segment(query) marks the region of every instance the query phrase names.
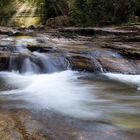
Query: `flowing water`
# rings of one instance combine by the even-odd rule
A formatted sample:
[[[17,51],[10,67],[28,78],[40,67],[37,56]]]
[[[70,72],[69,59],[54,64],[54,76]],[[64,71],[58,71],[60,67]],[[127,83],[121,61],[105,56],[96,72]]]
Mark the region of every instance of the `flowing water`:
[[[87,78],[84,73],[75,72],[70,70],[66,70],[66,71],[49,74],[33,74],[29,73],[21,74],[13,72],[1,72],[0,75],[1,82],[3,85],[1,88],[1,96],[15,101],[22,100],[27,102],[28,104],[24,105],[27,107],[39,110],[43,109],[50,110],[54,112],[59,114],[68,116],[85,120],[90,120],[99,121],[110,122],[123,127],[128,128],[140,128],[139,119],[140,113],[139,109],[140,105],[139,87],[140,81],[140,75],[133,75],[113,74],[109,73],[98,75],[99,80],[95,75],[89,75],[92,76],[92,80]],[[118,83],[121,81],[123,83]]]
[[[123,129],[140,129],[140,75],[128,75],[112,73],[104,73],[96,74],[79,72],[70,70],[67,66],[66,60],[62,57],[58,57],[54,61],[47,55],[42,54],[34,51],[32,56],[22,60],[19,67],[15,66],[16,61],[14,60],[10,63],[11,67],[11,72],[0,72],[0,81],[1,85],[0,89],[0,100],[4,101],[6,102],[3,107],[14,108],[26,108],[30,110],[35,110],[39,112],[42,110],[46,112],[51,112],[58,115],[79,120],[82,121],[99,122],[108,123],[113,125],[118,126]],[[25,50],[24,45],[21,45],[18,51],[24,52],[28,53],[29,50]],[[9,104],[5,101],[12,101]]]

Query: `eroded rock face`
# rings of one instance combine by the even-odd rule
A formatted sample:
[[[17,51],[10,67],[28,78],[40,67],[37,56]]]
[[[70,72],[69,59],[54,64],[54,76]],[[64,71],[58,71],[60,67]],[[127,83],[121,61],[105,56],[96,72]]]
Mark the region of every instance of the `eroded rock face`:
[[[99,60],[101,64],[104,69],[105,72],[115,72],[119,73],[132,74],[138,74],[140,73],[140,69],[139,69],[137,64],[134,64],[134,62],[131,62],[125,59],[111,58],[99,58]]]
[[[139,39],[138,28],[124,28],[123,29],[119,28],[98,28],[94,29],[97,35],[90,37],[80,36],[76,36],[73,38],[66,38],[61,36],[58,32],[52,31],[47,32],[43,34],[35,33],[32,36],[28,37],[24,40],[24,37],[19,38],[6,36],[1,34],[0,41],[1,39],[0,46],[1,53],[0,62],[0,70],[8,70],[10,62],[10,57],[15,57],[15,52],[17,60],[24,59],[30,57],[35,63],[36,59],[34,56],[34,52],[44,53],[47,55],[51,55],[55,58],[57,56],[62,56],[67,62],[67,68],[70,68],[76,70],[94,72],[114,72],[134,74],[140,74],[140,65],[139,60],[140,56],[139,43]],[[93,28],[84,29],[80,29],[74,28],[76,29],[66,28],[66,32],[72,31],[80,33],[79,30],[90,32],[93,31]],[[100,29],[103,32],[108,32],[106,36],[99,34]],[[15,41],[22,43],[16,46]],[[132,35],[135,33],[136,34],[136,38]],[[19,67],[22,62],[21,60],[19,63]],[[27,51],[28,48],[28,53]]]
[[[71,56],[67,57],[68,60],[71,68],[74,70],[85,71],[94,72],[98,69],[97,68],[93,62],[92,62],[91,58],[85,56],[79,55],[69,55]]]

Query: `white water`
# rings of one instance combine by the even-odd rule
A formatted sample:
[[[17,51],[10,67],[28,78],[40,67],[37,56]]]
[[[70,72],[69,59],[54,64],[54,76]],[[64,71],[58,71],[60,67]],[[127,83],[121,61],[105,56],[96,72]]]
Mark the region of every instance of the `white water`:
[[[104,75],[108,77],[109,79],[114,80],[127,84],[131,86],[136,86],[139,91],[140,89],[140,75],[129,75],[125,74],[113,73],[105,73]]]
[[[7,86],[7,87],[11,87],[15,88],[13,90],[5,91],[1,92],[1,94],[8,95],[16,95],[16,97],[14,98],[22,99],[29,102],[33,103],[35,107],[39,108],[48,109],[52,111],[54,111],[67,115],[74,117],[82,118],[97,117],[98,114],[94,112],[94,113],[89,111],[83,103],[87,100],[90,100],[90,95],[88,96],[90,92],[90,87],[86,86],[81,86],[80,83],[77,78],[78,78],[78,74],[77,72],[69,71],[63,71],[65,72],[61,72],[50,74],[31,75],[27,75],[29,74],[23,75],[16,73],[10,73],[6,72],[0,73],[0,77],[3,79]],[[94,96],[91,97],[94,98]]]
[[[0,72],[0,80],[3,84],[6,90],[1,92],[0,93],[5,96],[10,97],[15,99],[13,100],[20,100],[27,101],[31,106],[29,107],[33,107],[36,109],[45,109],[49,110],[73,117],[85,119],[100,119],[102,120],[111,116],[113,112],[116,113],[133,113],[137,113],[137,109],[134,107],[129,105],[129,100],[135,101],[139,100],[139,96],[133,91],[134,93],[134,97],[131,97],[133,94],[129,94],[128,88],[135,87],[139,89],[140,85],[140,75],[131,75],[112,73],[102,73],[107,77],[112,80],[118,81],[119,82],[128,85],[126,90],[119,86],[115,84],[114,87],[110,84],[94,82],[90,83],[89,80],[87,84],[79,79],[80,73],[68,70],[67,71],[59,72],[48,74],[34,74],[39,71],[37,65],[28,58],[23,62],[22,68],[27,69],[22,71],[26,72],[21,74],[14,72]],[[44,62],[47,70],[47,66],[53,66],[52,62],[45,60],[49,58],[48,57],[34,51],[33,55],[40,58]],[[52,72],[54,68],[50,67]],[[123,102],[120,100],[125,100]],[[58,66],[55,67],[58,68]]]
[[[36,52],[32,52],[26,47],[29,45],[37,45],[37,40],[28,36],[24,37],[22,37],[14,38],[10,39],[15,43],[15,49],[14,51],[19,53],[22,54],[19,58],[17,57],[11,57],[9,66],[9,70],[12,71],[17,71],[21,73],[29,73],[33,74],[42,73],[50,73],[60,71],[67,69],[68,65],[68,63],[66,59],[62,56],[57,56],[52,54],[48,54]]]
[[[85,119],[102,119],[109,118],[109,114],[113,112],[113,110],[117,112],[122,112],[129,113],[131,112],[136,113],[137,111],[127,104],[125,102],[116,104],[117,100],[127,99],[129,100],[131,98],[130,95],[126,95],[124,99],[124,95],[120,95],[120,99],[116,93],[112,94],[112,92],[116,92],[114,89],[111,93],[104,91],[110,87],[103,84],[98,83],[92,84],[88,83],[88,84],[82,82],[82,80],[78,79],[81,76],[80,73],[68,70],[66,71],[49,74],[34,74],[28,73],[22,74],[11,72],[0,72],[0,81],[2,79],[7,91],[1,91],[1,95],[8,96],[14,95],[14,100],[23,100],[28,102],[32,104],[35,109],[45,109],[49,110],[73,117]],[[106,73],[105,75],[110,79],[114,80],[139,87],[140,83],[140,75],[126,75],[120,74]],[[119,90],[122,92],[121,87]],[[104,98],[102,96],[108,96]],[[137,95],[136,98],[140,98]]]

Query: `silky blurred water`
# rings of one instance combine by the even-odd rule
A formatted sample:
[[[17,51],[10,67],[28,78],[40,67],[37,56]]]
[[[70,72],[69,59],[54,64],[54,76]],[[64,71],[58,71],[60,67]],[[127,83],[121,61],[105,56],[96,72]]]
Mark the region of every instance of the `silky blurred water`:
[[[1,72],[0,75],[1,89],[0,96],[1,100],[5,100],[12,101],[10,106],[17,102],[19,108],[23,107],[36,110],[47,110],[61,115],[83,120],[97,121],[108,122],[120,126],[124,128],[140,128],[140,93],[139,89],[140,81],[140,75],[128,75],[108,73],[98,75],[85,73],[81,73],[69,70],[48,74],[35,74],[27,73],[21,74],[14,72]]]

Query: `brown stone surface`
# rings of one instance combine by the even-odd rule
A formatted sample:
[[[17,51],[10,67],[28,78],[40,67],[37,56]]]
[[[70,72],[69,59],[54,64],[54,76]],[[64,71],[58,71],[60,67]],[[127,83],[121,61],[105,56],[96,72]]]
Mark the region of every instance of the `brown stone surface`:
[[[129,61],[125,59],[111,58],[113,59],[107,58],[99,58],[99,60],[105,71],[110,72],[116,72],[120,73],[133,74],[140,73],[140,70],[138,66],[132,62]]]
[[[0,70],[8,70],[10,57],[17,59],[20,65],[20,59],[31,57],[33,51],[37,51],[44,52],[52,56],[56,57],[61,55],[69,61],[69,67],[75,70],[95,72],[101,70],[101,66],[106,72],[113,72],[135,74],[140,74],[140,59],[139,55],[140,51],[139,46],[140,45],[139,40],[138,30],[134,30],[129,28],[120,28],[106,28],[98,29],[96,36],[89,37],[81,36],[81,35],[74,38],[67,38],[63,36],[56,34],[54,36],[54,31],[50,33],[45,33],[42,35],[38,34],[32,34],[32,36],[38,40],[38,44],[35,45],[29,44],[27,46],[31,52],[27,54],[23,54],[15,52],[10,49],[15,46],[10,42],[11,46],[9,50],[3,50],[3,46],[7,47],[9,43],[8,41],[2,41],[3,38],[10,37],[9,31],[11,31],[11,28],[5,28],[0,27],[1,32],[0,33],[0,44],[1,44],[0,48],[2,49],[0,53]],[[12,109],[4,108],[0,110],[0,140],[95,140],[139,140],[140,134],[138,129],[134,130],[121,130],[111,124],[105,124],[101,122],[93,124],[93,127],[86,127],[89,129],[76,128],[65,123],[64,118],[59,117],[53,118],[39,115],[40,119],[32,114],[31,111],[22,109]],[[90,35],[93,33],[91,28]],[[27,29],[23,29],[25,33]],[[132,36],[136,33],[136,37]],[[46,36],[49,39],[45,39]],[[71,122],[75,125],[75,122]],[[88,125],[91,123],[89,121]]]
[[[43,135],[45,134],[41,134],[39,130],[42,129],[38,126],[41,126],[34,120],[32,120],[32,119],[29,112],[24,110],[20,111],[1,110],[0,117],[0,139],[3,140],[47,140],[47,138]]]
[[[76,36],[73,38],[67,38],[63,36],[57,32],[49,30],[48,32],[44,32],[43,34],[36,32],[32,33],[32,37],[37,40],[37,44],[28,44],[27,47],[31,52],[29,55],[25,54],[26,57],[30,57],[33,51],[38,51],[42,53],[51,53],[51,54],[55,53],[59,55],[63,55],[69,62],[71,68],[76,70],[87,71],[97,71],[101,68],[107,71],[118,72],[122,73],[139,74],[140,72],[139,67],[139,63],[134,63],[140,59],[140,51],[139,44],[140,46],[139,37],[139,33],[138,35],[139,29],[136,27],[108,27],[106,28],[71,28],[61,29],[63,30],[75,32],[84,31],[89,31],[96,30],[97,32],[97,35],[91,37],[83,36]],[[14,56],[14,40],[2,40],[6,37],[2,35],[0,37],[1,43],[0,50],[1,48],[0,65],[0,70],[8,70],[8,61],[10,56]],[[12,30],[17,30],[12,28],[1,27],[2,34],[5,34],[2,32],[8,32]],[[99,34],[98,33],[101,29],[102,32],[110,32],[107,35]],[[117,56],[114,57],[113,55],[119,54],[123,57],[121,59]],[[136,36],[134,38],[134,32]],[[20,53],[17,55],[20,57]],[[23,31],[26,32],[27,29]],[[7,54],[8,51],[8,56]]]
[[[4,108],[6,109],[0,109],[1,113],[0,114],[0,139],[3,140],[60,140],[78,140],[82,139],[87,140],[91,140],[96,139],[103,140],[107,139],[108,140],[139,140],[139,130],[122,130],[110,124],[105,124],[100,122],[96,122],[92,123],[93,127],[89,127],[87,130],[82,128],[76,128],[71,125],[67,124],[63,119],[59,117],[55,117],[55,119],[51,117],[46,118],[46,117],[42,118],[41,114],[39,114],[41,120],[34,116],[33,115],[29,110],[21,109],[8,109]]]

